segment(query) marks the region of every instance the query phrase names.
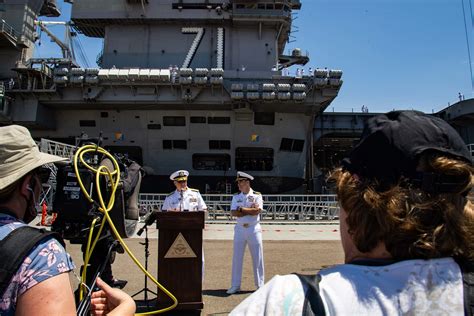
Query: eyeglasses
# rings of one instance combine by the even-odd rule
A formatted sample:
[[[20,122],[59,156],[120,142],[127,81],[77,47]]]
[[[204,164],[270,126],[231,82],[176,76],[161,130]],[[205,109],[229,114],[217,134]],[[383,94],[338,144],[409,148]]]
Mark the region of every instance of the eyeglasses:
[[[50,177],[51,173],[51,169],[42,167],[39,167],[35,172],[35,173],[38,177],[41,183],[47,183]]]
[[[180,181],[175,181],[179,183],[184,183],[188,181],[186,180],[178,180]]]

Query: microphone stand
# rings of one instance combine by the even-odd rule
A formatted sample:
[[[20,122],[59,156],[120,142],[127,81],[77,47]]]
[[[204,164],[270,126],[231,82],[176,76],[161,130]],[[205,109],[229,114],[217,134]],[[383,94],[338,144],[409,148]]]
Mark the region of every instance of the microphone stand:
[[[137,235],[141,235],[144,230],[145,232],[145,239],[144,243],[139,242],[141,243],[140,244],[145,246],[145,270],[148,270],[148,257],[150,256],[149,247],[148,229],[147,227],[152,224],[153,224],[156,219],[156,215],[154,211],[152,211],[148,216],[145,221],[145,223],[143,227],[137,232]],[[132,298],[138,295],[143,292],[144,294],[144,300],[148,309],[150,308],[150,306],[148,296],[148,292],[157,296],[157,293],[156,293],[148,288],[147,283],[148,285],[148,278],[145,274],[144,281],[144,288],[137,292],[131,296]]]

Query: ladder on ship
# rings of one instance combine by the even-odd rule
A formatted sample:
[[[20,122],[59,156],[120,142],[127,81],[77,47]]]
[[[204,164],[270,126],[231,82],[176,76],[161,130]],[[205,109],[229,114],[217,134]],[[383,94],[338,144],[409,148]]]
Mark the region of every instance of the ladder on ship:
[[[58,156],[72,160],[76,146],[71,145],[54,141],[46,139],[42,139],[39,143],[39,145],[40,151],[46,153]]]
[[[227,183],[226,181],[225,189],[225,193],[227,194],[231,194],[232,192],[232,185],[231,183]]]
[[[50,140],[46,139],[42,139],[37,143],[41,152],[47,153],[69,159],[71,161],[76,150],[76,146],[71,145]],[[56,185],[57,167],[53,164],[48,164],[44,166],[52,171],[51,172],[48,182],[43,184],[43,191],[40,197],[40,205],[46,204],[48,211],[52,211],[53,202],[55,191]]]
[[[3,82],[0,82],[0,111],[4,112],[3,111],[3,107],[5,92],[5,87]]]

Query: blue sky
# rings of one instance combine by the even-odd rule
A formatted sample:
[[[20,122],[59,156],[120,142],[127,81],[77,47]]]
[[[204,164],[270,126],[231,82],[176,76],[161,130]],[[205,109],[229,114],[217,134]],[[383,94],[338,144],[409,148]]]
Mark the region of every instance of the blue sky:
[[[372,112],[381,112],[396,109],[416,109],[427,112],[438,111],[457,100],[458,91],[463,93],[467,99],[473,97],[461,0],[302,0],[303,7],[296,15],[294,37],[284,50],[289,51],[296,47],[309,54],[311,61],[306,67],[325,67],[343,70],[344,83],[339,95],[326,111],[360,111],[363,104]],[[81,41],[86,51],[89,60],[93,65],[102,45],[100,40],[81,37]],[[48,39],[43,38],[37,55],[43,57],[61,54]],[[468,0],[464,0],[469,38],[472,56],[474,49],[473,24]],[[63,13],[59,20],[68,19],[71,5],[60,3]],[[61,27],[56,26],[52,28],[57,34],[63,34]]]

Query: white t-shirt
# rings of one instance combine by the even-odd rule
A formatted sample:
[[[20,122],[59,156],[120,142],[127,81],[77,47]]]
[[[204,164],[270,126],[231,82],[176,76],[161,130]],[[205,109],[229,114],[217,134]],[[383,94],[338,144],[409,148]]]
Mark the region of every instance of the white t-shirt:
[[[464,315],[464,303],[463,298],[462,275],[459,267],[452,258],[442,258],[427,260],[409,260],[383,266],[367,266],[351,264],[340,265],[320,271],[321,280],[319,284],[321,297],[325,307],[326,315],[455,315]],[[305,291],[299,279],[296,275],[276,276],[232,310],[231,315],[301,315],[305,297]]]
[[[235,194],[232,199],[231,206],[231,210],[236,210],[240,207],[250,208],[254,207],[251,205],[257,204],[260,210],[264,209],[263,208],[263,201],[261,193],[254,191],[251,188],[247,194],[242,193]],[[246,215],[241,217],[237,217],[237,223],[240,224],[248,223],[249,224],[255,224],[259,223],[260,219],[260,214],[256,215]]]
[[[184,211],[204,211],[208,209],[201,195],[198,190],[188,188],[182,192],[176,190],[169,194],[166,198],[162,206],[162,210],[167,211],[173,209]]]

